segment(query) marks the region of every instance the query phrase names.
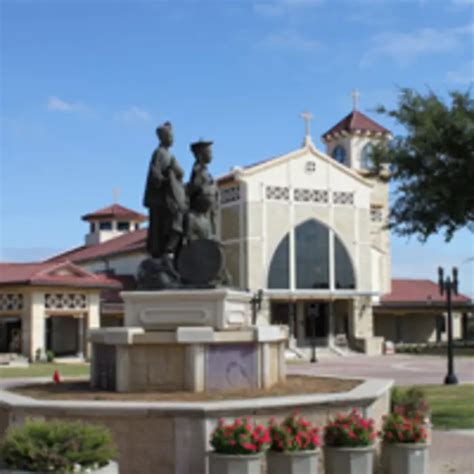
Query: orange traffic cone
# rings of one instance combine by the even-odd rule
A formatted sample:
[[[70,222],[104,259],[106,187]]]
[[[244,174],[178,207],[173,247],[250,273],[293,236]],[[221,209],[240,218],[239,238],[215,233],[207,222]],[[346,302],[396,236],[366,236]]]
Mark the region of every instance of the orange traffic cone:
[[[53,376],[53,381],[57,384],[61,382],[61,380],[60,375],[58,370],[55,370]]]

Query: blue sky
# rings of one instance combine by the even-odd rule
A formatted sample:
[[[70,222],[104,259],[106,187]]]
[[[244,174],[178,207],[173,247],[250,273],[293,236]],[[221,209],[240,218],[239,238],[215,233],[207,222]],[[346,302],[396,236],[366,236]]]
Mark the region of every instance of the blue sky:
[[[473,29],[474,7],[471,0],[408,1],[358,0],[279,0],[271,2],[233,1],[82,1],[2,0],[1,5],[1,223],[1,260],[32,260],[81,244],[86,228],[80,215],[112,203],[112,188],[119,188],[121,204],[140,210],[146,167],[156,142],[154,127],[169,118],[176,129],[175,153],[187,170],[192,163],[187,144],[201,137],[215,140],[213,172],[217,176],[235,165],[243,165],[290,151],[300,146],[304,128],[298,113],[309,108],[315,117],[312,130],[317,146],[323,149],[319,136],[351,110],[350,92],[354,87],[361,91],[361,110],[398,133],[393,124],[372,112],[376,104],[395,105],[398,86],[412,87],[422,91],[429,87],[444,96],[452,89],[467,90],[474,77]],[[393,238],[393,276],[435,278],[437,265],[460,265],[463,290],[474,295],[474,264],[464,262],[474,255],[474,236],[466,230],[460,231],[448,245],[436,236],[423,245],[415,239]]]

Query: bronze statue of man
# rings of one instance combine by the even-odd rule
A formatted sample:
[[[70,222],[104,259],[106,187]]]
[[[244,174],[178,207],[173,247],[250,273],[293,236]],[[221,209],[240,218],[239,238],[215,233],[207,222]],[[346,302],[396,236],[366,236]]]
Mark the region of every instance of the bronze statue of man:
[[[151,257],[156,259],[165,256],[175,255],[179,248],[183,233],[183,221],[187,206],[185,189],[182,181],[184,173],[176,159],[169,150],[173,143],[173,132],[171,123],[167,122],[157,128],[156,132],[160,142],[158,147],[153,153],[149,168],[144,197],[144,206],[149,208],[149,225],[147,239],[147,250]]]

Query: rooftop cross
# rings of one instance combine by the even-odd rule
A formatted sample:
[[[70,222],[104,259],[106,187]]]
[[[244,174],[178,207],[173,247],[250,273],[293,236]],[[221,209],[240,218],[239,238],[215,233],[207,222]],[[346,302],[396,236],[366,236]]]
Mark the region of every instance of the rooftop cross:
[[[354,89],[351,93],[353,104],[353,109],[354,111],[358,110],[359,105],[360,93],[358,90]]]
[[[305,143],[306,145],[308,141],[311,141],[311,121],[313,118],[313,114],[310,113],[312,112],[306,111],[302,113],[301,112],[300,117],[304,119],[305,125]]]
[[[114,187],[113,189],[112,187],[112,191],[114,204],[117,204],[119,199],[120,194],[120,190],[119,189]]]

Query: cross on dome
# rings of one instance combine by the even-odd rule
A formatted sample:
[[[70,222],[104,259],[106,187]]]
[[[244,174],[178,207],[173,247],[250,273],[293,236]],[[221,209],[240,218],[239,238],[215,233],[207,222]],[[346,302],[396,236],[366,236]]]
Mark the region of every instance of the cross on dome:
[[[312,113],[308,111],[305,111],[300,114],[300,117],[304,119],[305,125],[305,138],[304,143],[305,145],[311,142],[311,121],[314,117]]]
[[[353,109],[354,111],[358,110],[359,107],[360,93],[357,89],[353,89],[351,93],[353,104]]]
[[[120,194],[120,190],[118,188],[114,187],[112,188],[113,200],[114,204],[117,204],[119,199]]]

